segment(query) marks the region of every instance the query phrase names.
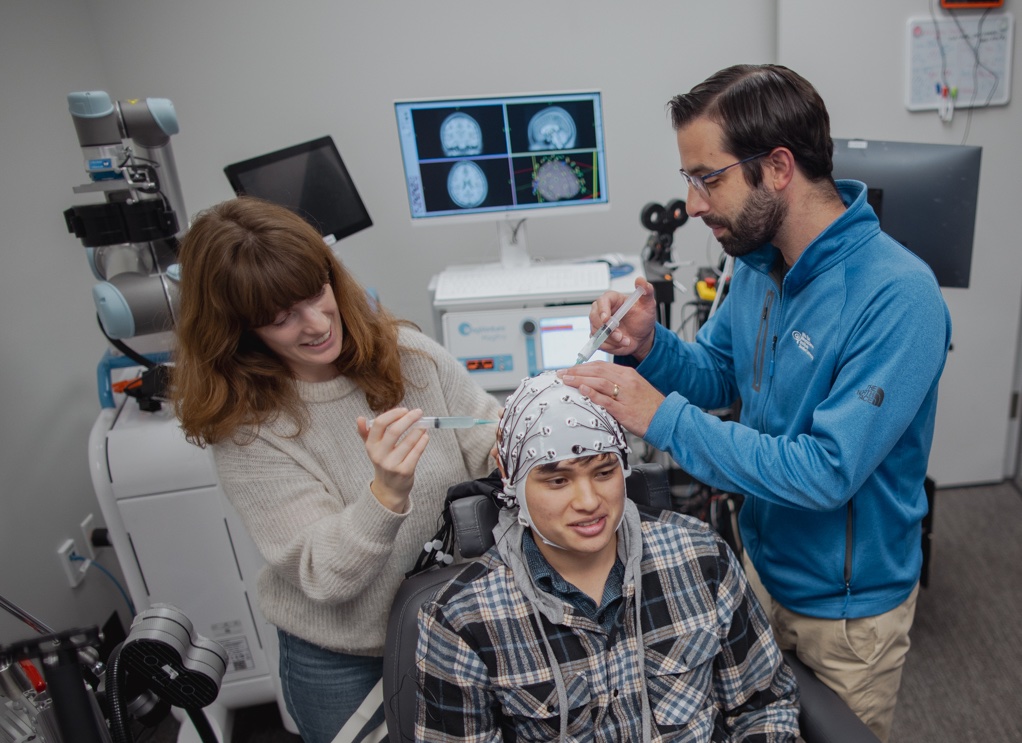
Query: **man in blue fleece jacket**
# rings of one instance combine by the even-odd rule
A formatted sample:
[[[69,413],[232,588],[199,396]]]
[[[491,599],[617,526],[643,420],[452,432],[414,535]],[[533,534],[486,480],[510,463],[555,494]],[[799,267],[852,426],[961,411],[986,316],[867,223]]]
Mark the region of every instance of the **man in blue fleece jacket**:
[[[951,337],[950,317],[933,274],[926,264],[882,231],[861,182],[833,180],[829,117],[822,99],[808,81],[785,67],[739,65],[721,71],[669,103],[688,192],[686,211],[706,222],[725,251],[736,259],[728,296],[690,344],[657,323],[652,288],[642,277],[635,281],[647,291],[602,348],[616,355],[616,363],[596,362],[567,369],[562,378],[602,405],[631,432],[672,455],[681,467],[701,482],[746,496],[739,523],[751,580],[765,590],[762,598],[781,648],[792,648],[885,742],[888,737],[914,614],[921,564],[921,521],[927,511],[924,484],[934,425],[937,391]],[[589,320],[598,328],[626,298],[611,291],[594,303]],[[724,421],[706,412],[741,400],[740,421]]]

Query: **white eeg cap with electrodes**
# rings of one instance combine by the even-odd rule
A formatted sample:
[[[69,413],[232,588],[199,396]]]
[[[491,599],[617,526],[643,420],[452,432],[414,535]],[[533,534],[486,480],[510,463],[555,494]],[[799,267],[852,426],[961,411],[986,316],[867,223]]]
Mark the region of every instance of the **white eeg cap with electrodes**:
[[[503,497],[506,504],[519,507],[519,522],[535,531],[525,501],[524,482],[530,470],[536,466],[564,460],[606,453],[615,453],[621,462],[624,477],[630,473],[627,456],[630,452],[623,428],[607,411],[574,388],[564,384],[554,372],[548,372],[524,380],[506,400],[504,413],[498,425],[498,459],[502,469]]]

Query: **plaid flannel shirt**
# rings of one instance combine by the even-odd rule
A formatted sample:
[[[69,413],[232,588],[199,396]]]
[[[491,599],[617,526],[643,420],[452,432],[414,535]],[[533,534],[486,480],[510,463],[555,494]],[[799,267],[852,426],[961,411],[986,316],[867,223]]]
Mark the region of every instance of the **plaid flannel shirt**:
[[[561,711],[541,631],[548,637],[568,692],[568,733],[570,741],[638,741],[641,737],[643,683],[651,706],[653,741],[793,741],[798,733],[798,691],[792,671],[784,664],[764,614],[732,552],[702,521],[668,512],[641,517],[641,616],[644,668],[638,668],[634,582],[623,585],[624,606],[609,633],[562,601],[556,601],[563,621],[554,622],[537,612],[496,547],[460,574],[420,610],[417,661],[419,688],[416,740],[450,743],[457,741],[549,741],[558,739]],[[539,601],[555,601],[547,594],[539,593]]]

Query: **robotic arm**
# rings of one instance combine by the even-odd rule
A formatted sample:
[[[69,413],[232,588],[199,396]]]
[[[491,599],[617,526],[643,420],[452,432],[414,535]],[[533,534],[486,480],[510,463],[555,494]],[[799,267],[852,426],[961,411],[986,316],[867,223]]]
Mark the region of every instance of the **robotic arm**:
[[[100,193],[105,202],[73,207],[63,212],[69,231],[82,240],[93,275],[99,280],[92,291],[102,329],[111,341],[172,330],[177,293],[176,256],[179,235],[185,230],[187,217],[169,138],[179,131],[175,109],[169,99],[152,98],[112,102],[108,94],[101,91],[69,93],[68,102],[90,182],[74,188],[75,193]]]

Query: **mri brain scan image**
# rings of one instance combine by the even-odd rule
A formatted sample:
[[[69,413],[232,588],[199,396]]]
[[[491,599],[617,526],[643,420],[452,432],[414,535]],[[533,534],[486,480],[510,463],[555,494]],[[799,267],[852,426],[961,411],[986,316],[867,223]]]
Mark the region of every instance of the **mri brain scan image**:
[[[455,112],[447,117],[442,123],[440,129],[441,144],[445,155],[449,157],[478,155],[482,152],[483,144],[482,132],[478,123],[474,118],[463,112]]]
[[[563,159],[544,159],[533,172],[533,191],[544,201],[556,201],[575,198],[584,190],[584,181],[578,169]]]
[[[550,106],[535,114],[530,121],[528,127],[529,147],[530,151],[573,148],[575,146],[576,128],[573,118],[563,108],[556,106]]]
[[[461,208],[472,208],[481,205],[486,198],[488,191],[488,182],[483,171],[476,163],[469,161],[455,163],[448,175],[447,184],[448,192],[453,202]]]

